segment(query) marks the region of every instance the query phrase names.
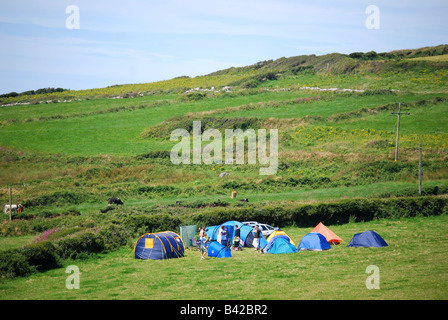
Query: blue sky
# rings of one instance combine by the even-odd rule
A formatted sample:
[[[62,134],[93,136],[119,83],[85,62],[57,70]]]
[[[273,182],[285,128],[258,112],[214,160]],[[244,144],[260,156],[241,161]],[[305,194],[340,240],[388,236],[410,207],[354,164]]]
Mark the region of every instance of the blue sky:
[[[220,0],[181,1],[171,0],[158,1],[128,0],[124,1],[82,0],[1,0],[0,8],[0,93],[16,92],[49,87],[59,87],[74,89],[98,88],[116,84],[143,83],[169,79],[183,75],[193,76],[202,75],[233,66],[249,65],[259,61],[306,54],[349,53],[357,51],[373,51],[381,52],[447,44],[448,16],[448,1],[380,0],[297,1],[289,0]],[[71,14],[65,12],[68,5],[75,5],[79,10],[79,29],[68,29],[65,22]],[[366,21],[370,15],[365,10],[370,5],[375,5],[379,10],[379,29],[366,28]]]

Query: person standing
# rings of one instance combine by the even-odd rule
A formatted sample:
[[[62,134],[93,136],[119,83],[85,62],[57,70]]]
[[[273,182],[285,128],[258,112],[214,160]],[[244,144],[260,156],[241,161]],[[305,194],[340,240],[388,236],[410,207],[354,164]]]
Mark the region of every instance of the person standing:
[[[258,252],[263,253],[260,245],[261,231],[261,230],[258,225],[256,225],[253,230],[254,236],[254,245],[256,252],[258,249]]]
[[[222,244],[222,235],[224,230],[224,226],[222,225],[219,229],[218,231],[217,240],[218,243]]]
[[[206,248],[207,235],[205,229],[205,227],[203,226],[200,231],[199,238],[200,242],[201,260],[203,260],[205,259],[205,255],[207,251]]]
[[[240,240],[241,242],[240,235],[240,230],[238,226],[239,225],[235,225],[234,236],[233,244],[235,252],[239,250]]]
[[[235,237],[239,237],[240,239],[240,230],[238,226],[239,225],[235,225],[235,229],[234,234]]]
[[[221,243],[222,245],[227,247],[228,245],[228,229],[226,226],[223,230],[221,239]]]

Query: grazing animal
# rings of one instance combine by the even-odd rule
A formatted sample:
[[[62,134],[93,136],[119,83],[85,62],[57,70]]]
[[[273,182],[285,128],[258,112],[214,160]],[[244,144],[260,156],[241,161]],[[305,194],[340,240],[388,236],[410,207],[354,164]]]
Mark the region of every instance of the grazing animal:
[[[109,198],[108,201],[108,205],[116,204],[117,205],[124,205],[124,203],[119,199],[121,198]]]
[[[11,213],[22,213],[23,211],[23,206],[20,204],[13,204],[10,206],[9,204],[5,204],[4,207],[4,213],[6,214],[10,213],[9,212],[11,206]]]

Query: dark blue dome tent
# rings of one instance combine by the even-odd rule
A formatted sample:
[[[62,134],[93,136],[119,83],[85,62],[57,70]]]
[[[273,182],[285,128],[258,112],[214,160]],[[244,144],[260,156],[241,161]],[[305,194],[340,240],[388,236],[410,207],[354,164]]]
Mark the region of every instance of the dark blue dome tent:
[[[382,237],[377,233],[371,230],[355,234],[350,242],[347,246],[348,247],[383,247],[388,246],[388,245]]]
[[[177,234],[171,231],[164,231],[166,232],[152,233],[147,233],[141,236],[137,241],[134,248],[135,259],[149,259],[158,260],[174,258],[179,258],[184,256],[185,247],[181,237]]]

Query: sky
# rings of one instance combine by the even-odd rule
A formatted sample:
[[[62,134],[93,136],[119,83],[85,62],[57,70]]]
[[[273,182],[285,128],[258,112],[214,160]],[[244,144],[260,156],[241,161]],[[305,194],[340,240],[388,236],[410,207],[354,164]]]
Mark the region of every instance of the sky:
[[[448,16],[448,0],[385,0],[317,0],[313,1],[275,0],[192,0],[188,1],[172,0],[157,1],[149,0],[128,0],[124,1],[108,0],[0,0],[0,93],[19,92],[51,87],[77,90],[104,87],[119,84],[144,83],[166,80],[185,75],[193,77],[232,67],[251,65],[260,61],[300,55],[375,51],[384,52],[401,49],[410,49],[447,44]]]

